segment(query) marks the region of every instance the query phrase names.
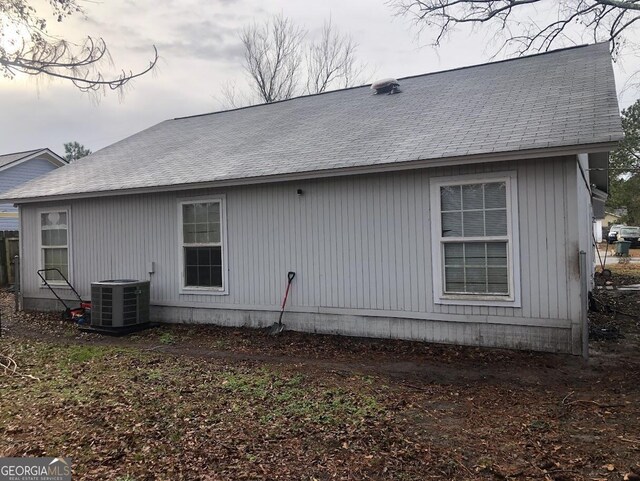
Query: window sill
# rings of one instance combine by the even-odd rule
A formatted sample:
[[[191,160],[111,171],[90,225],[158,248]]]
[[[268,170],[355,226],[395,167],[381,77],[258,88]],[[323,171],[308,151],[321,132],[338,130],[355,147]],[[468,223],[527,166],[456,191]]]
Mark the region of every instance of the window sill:
[[[73,289],[70,286],[64,282],[47,281],[49,285],[50,286],[56,289],[71,290]],[[50,288],[46,285],[41,283],[40,285],[40,289],[48,289]]]
[[[521,307],[520,300],[512,297],[498,296],[452,295],[444,295],[435,298],[434,303],[444,305],[477,306],[500,307],[510,307],[517,308]]]
[[[199,295],[216,296],[220,296],[229,295],[228,290],[224,289],[209,288],[187,287],[181,287],[178,294],[185,295]]]

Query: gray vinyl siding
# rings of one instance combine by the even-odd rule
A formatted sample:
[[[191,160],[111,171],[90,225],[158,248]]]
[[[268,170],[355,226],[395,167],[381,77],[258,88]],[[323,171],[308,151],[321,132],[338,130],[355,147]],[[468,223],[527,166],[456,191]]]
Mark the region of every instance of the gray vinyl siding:
[[[195,320],[197,307],[272,312],[278,310],[289,269],[298,273],[289,299],[290,312],[388,319],[418,319],[421,324],[392,323],[383,328],[359,328],[360,335],[414,338],[470,343],[463,331],[472,329],[471,324],[498,325],[486,336],[502,336],[503,340],[490,345],[527,346],[551,350],[577,351],[578,344],[550,339],[565,330],[569,340],[578,335],[580,310],[578,260],[579,228],[573,226],[578,212],[575,157],[568,157],[472,165],[258,185],[203,191],[162,193],[76,200],[57,204],[25,204],[22,208],[23,297],[28,298],[47,298],[51,295],[40,287],[36,273],[39,263],[37,210],[44,207],[71,206],[72,280],[82,295],[89,297],[90,281],[115,278],[146,279],[150,261],[156,263],[151,285],[152,305],[176,308],[176,320]],[[517,182],[521,281],[521,307],[456,306],[433,303],[429,192],[429,179],[433,176],[445,176],[516,170]],[[229,295],[204,295],[180,294],[179,236],[177,202],[195,195],[226,194]],[[535,343],[527,342],[522,331],[539,338]],[[477,328],[474,337],[484,336]]]
[[[54,164],[45,159],[38,158],[34,158],[9,168],[0,171],[0,194],[45,174],[57,168]],[[0,230],[18,230],[19,226],[19,222],[17,218],[13,219],[7,218],[0,218]],[[12,203],[7,204],[0,204],[0,212],[17,213],[17,209]]]

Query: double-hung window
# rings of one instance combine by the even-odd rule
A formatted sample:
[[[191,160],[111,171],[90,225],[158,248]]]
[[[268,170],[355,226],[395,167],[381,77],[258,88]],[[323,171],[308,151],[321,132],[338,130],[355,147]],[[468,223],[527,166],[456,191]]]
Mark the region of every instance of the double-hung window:
[[[225,228],[224,197],[219,197],[180,202],[179,209],[181,244],[182,280],[182,292],[218,293],[226,293]]]
[[[40,212],[41,258],[41,268],[46,269],[58,269],[56,270],[46,270],[43,275],[47,281],[55,283],[62,280],[62,275],[69,280],[69,214],[68,210],[52,210]]]
[[[436,303],[444,303],[478,305],[505,305],[516,306],[519,302],[518,288],[517,255],[516,183],[514,173],[502,174],[485,174],[452,178],[431,179],[433,213],[432,218],[432,228],[434,279],[434,298]]]

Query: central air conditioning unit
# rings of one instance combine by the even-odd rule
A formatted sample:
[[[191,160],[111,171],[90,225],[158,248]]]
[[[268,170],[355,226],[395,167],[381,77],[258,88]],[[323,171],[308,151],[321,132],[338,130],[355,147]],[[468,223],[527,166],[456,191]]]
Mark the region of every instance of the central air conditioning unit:
[[[91,326],[117,329],[149,323],[150,281],[119,279],[117,280],[107,280],[91,283],[91,299],[92,303],[91,318]]]

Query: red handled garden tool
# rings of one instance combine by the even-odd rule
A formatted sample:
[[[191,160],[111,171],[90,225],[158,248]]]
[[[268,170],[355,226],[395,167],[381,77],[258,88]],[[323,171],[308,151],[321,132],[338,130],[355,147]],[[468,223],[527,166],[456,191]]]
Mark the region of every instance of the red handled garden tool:
[[[282,322],[282,319],[291,284],[297,273],[290,271],[287,275],[287,285],[284,297],[282,303],[281,309],[278,322],[273,324],[270,329],[270,335],[276,335],[280,333],[284,330],[285,326]]]

